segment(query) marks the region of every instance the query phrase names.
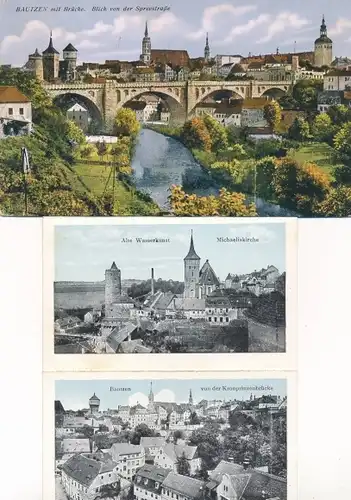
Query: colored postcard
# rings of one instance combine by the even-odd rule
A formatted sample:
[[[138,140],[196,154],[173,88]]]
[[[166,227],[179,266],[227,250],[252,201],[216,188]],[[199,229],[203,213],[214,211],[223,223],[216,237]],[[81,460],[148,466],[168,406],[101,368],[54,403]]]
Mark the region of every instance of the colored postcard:
[[[296,500],[296,405],[294,379],[283,373],[272,375],[226,374],[219,376],[212,372],[201,376],[183,373],[175,380],[172,376],[154,378],[149,374],[141,379],[128,375],[117,379],[111,374],[57,374],[46,374],[44,382],[44,495],[47,500],[135,499],[152,498],[163,500],[170,498],[186,498],[190,500],[215,500],[223,497],[229,500]]]
[[[88,219],[48,219],[44,220],[44,297],[45,355],[62,362],[64,367],[96,367],[101,359],[100,370],[129,367],[131,358],[136,369],[149,355],[157,362],[174,357],[178,366],[180,355],[195,354],[208,360],[207,354],[220,354],[221,363],[235,355],[246,368],[244,353],[259,356],[263,366],[270,354],[277,354],[279,360],[294,349],[296,280],[296,226],[294,220],[265,219],[265,223],[254,219],[231,220],[225,219],[169,219],[165,225],[165,218],[143,219],[103,219],[96,224]],[[192,366],[192,359],[185,356]]]
[[[0,4],[0,213],[4,215],[47,216],[231,216],[345,217],[351,215],[351,88],[350,17],[345,0],[336,0],[324,14],[319,1],[311,0],[302,6],[285,0],[277,6],[261,0],[249,4],[241,0],[235,3],[218,0],[191,2],[182,0],[159,6],[143,0],[121,4],[108,0],[103,4],[89,0],[70,6],[48,0],[33,6],[25,0],[21,3],[3,0]]]

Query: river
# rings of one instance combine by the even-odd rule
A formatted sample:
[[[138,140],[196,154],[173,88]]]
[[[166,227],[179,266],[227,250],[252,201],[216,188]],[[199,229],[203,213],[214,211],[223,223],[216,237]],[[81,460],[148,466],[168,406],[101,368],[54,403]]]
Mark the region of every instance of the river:
[[[200,166],[193,157],[189,150],[178,141],[148,129],[142,129],[139,135],[133,158],[132,165],[134,176],[134,181],[137,189],[150,195],[153,200],[163,209],[169,209],[168,200],[170,185],[182,185],[182,178],[185,173],[190,173],[192,177],[201,176],[202,170]],[[297,215],[277,205],[268,203],[260,198],[256,198],[256,208],[259,216],[269,216],[273,217],[284,216],[295,216]],[[213,188],[193,192],[200,195],[207,196],[218,192]]]

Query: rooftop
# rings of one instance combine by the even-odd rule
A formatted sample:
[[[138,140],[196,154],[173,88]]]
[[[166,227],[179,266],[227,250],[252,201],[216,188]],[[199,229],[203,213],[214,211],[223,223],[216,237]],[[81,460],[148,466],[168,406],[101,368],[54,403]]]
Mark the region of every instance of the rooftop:
[[[200,497],[204,488],[204,484],[202,481],[178,474],[174,472],[170,472],[166,478],[163,483],[163,487],[168,488],[181,494],[187,497],[194,498]]]
[[[14,86],[0,86],[0,103],[25,103],[30,102],[30,99],[28,98]]]

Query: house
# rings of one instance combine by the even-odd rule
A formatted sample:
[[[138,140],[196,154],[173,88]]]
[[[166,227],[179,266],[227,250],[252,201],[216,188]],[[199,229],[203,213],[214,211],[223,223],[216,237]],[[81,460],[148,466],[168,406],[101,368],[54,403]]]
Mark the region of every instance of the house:
[[[122,327],[123,328],[118,327],[114,328],[111,333],[107,336],[105,344],[106,344],[106,353],[117,353],[120,346],[122,342],[126,341],[130,341],[133,333],[136,332],[138,327],[134,324],[129,322]]]
[[[182,298],[174,297],[169,304],[166,309],[166,318],[172,318],[180,316],[187,319],[205,319],[205,299],[195,298]]]
[[[160,449],[164,447],[166,443],[166,441],[164,437],[141,437],[140,444],[145,450],[147,454],[152,456],[156,456],[160,450]]]
[[[89,458],[83,454],[78,454],[73,456],[63,464],[61,480],[62,486],[68,498],[74,500],[84,500],[98,497],[101,490],[105,485],[117,485],[125,482],[120,478],[116,468],[117,464],[110,460],[103,461]]]
[[[204,490],[204,484],[202,481],[186,476],[184,476],[174,472],[170,472],[167,476],[163,482],[162,487],[161,500],[169,500],[170,498],[174,498],[178,500],[195,500],[202,497]]]
[[[274,283],[277,279],[279,275],[279,271],[278,270],[275,266],[271,265],[270,265],[266,268],[268,269],[262,269],[261,274],[261,279],[266,283]]]
[[[215,117],[218,122],[225,126],[230,126],[230,125],[238,127],[242,126],[241,125],[241,110],[240,106],[222,103],[215,108],[213,116]]]
[[[68,317],[57,319],[54,324],[55,332],[56,333],[68,333],[73,331],[82,324],[81,320],[77,317],[73,316],[68,316]]]
[[[221,461],[214,471],[210,472],[209,477],[211,481],[218,484],[216,489],[217,493],[217,500],[260,500],[264,499],[269,500],[286,500],[287,496],[287,483],[286,479],[270,474],[260,469],[250,468],[247,464],[241,465],[229,462]]]
[[[241,127],[267,127],[267,122],[264,116],[264,108],[269,101],[267,98],[255,98],[251,99],[244,99],[241,105]]]
[[[0,136],[4,136],[4,125],[8,125],[13,131],[14,134],[16,129],[20,133],[24,132],[24,133],[29,134],[32,129],[32,105],[30,99],[27,97],[14,86],[0,86]]]
[[[127,443],[116,443],[112,445],[109,451],[113,461],[117,464],[116,470],[120,475],[126,479],[131,480],[133,479],[137,470],[141,467],[145,465],[145,451],[143,447],[139,445],[134,445]]]
[[[88,110],[83,106],[77,103],[76,103],[68,109],[66,113],[67,118],[72,121],[80,128],[85,132],[87,131],[89,126],[90,120],[90,118]]]
[[[325,74],[324,77],[323,87],[324,91],[342,91],[351,89],[351,70],[333,70]]]
[[[183,445],[171,443],[167,443],[163,448],[159,450],[154,460],[154,464],[160,466],[164,468],[173,470],[174,472],[178,472],[178,462],[181,457],[185,457],[189,466],[189,474],[194,475],[201,467],[201,459],[198,455],[197,447],[195,446]]]
[[[224,64],[218,69],[217,74],[219,76],[223,78],[225,78],[231,73],[233,66],[234,68],[235,63],[231,62]]]
[[[146,465],[137,471],[134,481],[134,488],[133,486],[134,498],[136,500],[143,500],[146,498],[152,498],[155,500],[161,500],[162,483],[167,476],[170,472],[170,470],[155,466]]]

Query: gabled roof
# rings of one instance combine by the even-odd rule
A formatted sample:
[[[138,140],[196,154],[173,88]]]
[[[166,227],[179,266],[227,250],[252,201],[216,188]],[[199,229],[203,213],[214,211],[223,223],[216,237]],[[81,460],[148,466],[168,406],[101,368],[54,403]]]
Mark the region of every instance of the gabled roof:
[[[114,328],[106,340],[107,344],[116,352],[120,344],[128,338],[128,336],[132,334],[137,328],[136,324],[131,323],[127,323],[124,327],[119,329],[119,327]]]
[[[175,462],[177,462],[179,458],[183,456],[184,455],[187,460],[190,460],[194,458],[197,452],[197,446],[181,445],[176,445],[173,443],[168,443],[163,447],[163,452],[171,459]]]
[[[200,497],[202,493],[204,488],[204,484],[202,481],[178,474],[174,472],[170,472],[166,478],[163,483],[163,487],[168,488],[181,494],[192,499]]]
[[[140,444],[142,446],[145,448],[154,447],[161,447],[165,445],[166,443],[166,441],[164,437],[141,437]]]
[[[212,285],[219,286],[220,283],[218,278],[215,273],[208,260],[207,259],[200,271],[199,282],[200,285]]]
[[[110,449],[110,453],[114,461],[118,461],[120,460],[122,456],[126,455],[135,454],[139,454],[142,452],[143,448],[140,446],[127,443],[114,443]]]
[[[161,484],[171,471],[169,469],[165,469],[161,467],[152,465],[145,465],[139,469],[136,473],[136,477],[140,477],[158,482]]]
[[[15,87],[13,86],[0,86],[0,103],[25,103],[30,102],[30,99],[28,98]]]
[[[83,455],[77,454],[72,457],[66,462],[63,464],[62,468],[64,472],[79,483],[85,485],[83,486],[89,487],[95,479],[102,471],[103,463],[93,459],[88,458]]]

